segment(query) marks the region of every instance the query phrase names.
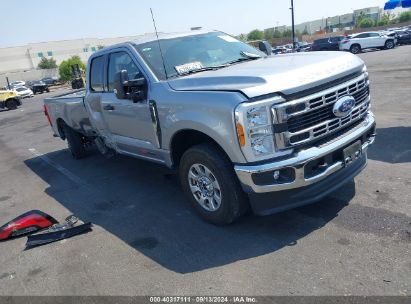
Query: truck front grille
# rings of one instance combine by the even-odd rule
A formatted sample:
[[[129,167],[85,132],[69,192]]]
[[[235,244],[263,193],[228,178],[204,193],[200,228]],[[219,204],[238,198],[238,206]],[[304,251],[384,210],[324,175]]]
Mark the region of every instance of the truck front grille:
[[[364,74],[351,80],[332,88],[295,100],[275,105],[272,108],[274,126],[273,126],[276,143],[279,149],[285,149],[304,144],[332,134],[337,131],[350,125],[359,120],[364,118],[369,108],[369,87],[368,80]],[[349,95],[355,98],[355,106],[351,114],[345,117],[339,118],[334,115],[333,110],[334,104],[342,97]]]

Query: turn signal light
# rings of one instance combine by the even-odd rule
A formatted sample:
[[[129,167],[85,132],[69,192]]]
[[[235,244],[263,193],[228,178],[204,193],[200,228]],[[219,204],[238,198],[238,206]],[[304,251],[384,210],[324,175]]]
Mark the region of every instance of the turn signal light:
[[[245,145],[245,136],[243,126],[239,123],[236,124],[236,125],[238,140],[241,147],[244,147]]]

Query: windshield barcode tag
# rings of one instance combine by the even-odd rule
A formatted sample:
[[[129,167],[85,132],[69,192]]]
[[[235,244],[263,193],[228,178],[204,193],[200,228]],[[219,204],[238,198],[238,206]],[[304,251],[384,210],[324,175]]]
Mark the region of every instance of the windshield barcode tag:
[[[188,63],[183,65],[175,66],[177,73],[182,74],[186,74],[192,71],[198,70],[203,68],[203,66],[201,62],[197,61],[197,62]]]

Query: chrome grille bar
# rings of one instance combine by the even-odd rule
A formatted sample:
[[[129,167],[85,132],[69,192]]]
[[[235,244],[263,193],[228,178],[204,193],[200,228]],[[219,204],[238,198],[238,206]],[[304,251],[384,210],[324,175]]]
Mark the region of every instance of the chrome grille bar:
[[[363,118],[366,114],[368,110],[370,101],[368,80],[364,74],[351,80],[332,88],[292,101],[272,106],[272,111],[276,145],[278,149],[285,149],[300,145],[329,135]],[[349,95],[353,96],[356,102],[353,110],[350,115],[342,118],[338,118],[334,116],[332,109],[336,101],[340,98]]]

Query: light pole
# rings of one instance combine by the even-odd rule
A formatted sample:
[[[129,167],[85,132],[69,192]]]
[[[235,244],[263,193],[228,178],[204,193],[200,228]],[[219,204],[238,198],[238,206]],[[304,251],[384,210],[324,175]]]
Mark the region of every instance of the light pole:
[[[294,15],[294,9],[293,0],[291,0],[291,9],[290,7],[292,18],[292,38],[293,44],[292,42],[293,48],[293,52],[295,49],[295,32]]]

